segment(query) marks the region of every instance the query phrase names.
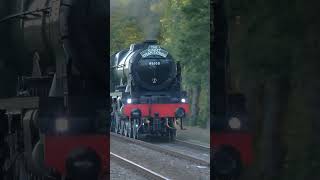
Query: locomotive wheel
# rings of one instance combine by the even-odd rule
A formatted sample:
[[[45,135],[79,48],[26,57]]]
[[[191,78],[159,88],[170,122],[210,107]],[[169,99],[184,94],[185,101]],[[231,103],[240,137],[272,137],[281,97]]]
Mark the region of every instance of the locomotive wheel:
[[[123,121],[123,135],[127,137],[128,137],[128,122]]]
[[[120,120],[119,127],[119,132],[122,136],[123,134],[123,122],[124,121]]]
[[[132,122],[130,119],[127,123],[127,136],[130,138],[132,138]]]
[[[134,121],[133,119],[133,132],[132,132],[134,140],[135,139],[139,139],[139,135],[138,128],[139,125],[137,121],[139,121],[135,119]]]
[[[122,120],[120,120],[120,133],[121,135],[125,135],[125,122]]]
[[[126,124],[126,135],[124,136],[129,137],[129,135],[130,123],[128,122],[124,123]]]
[[[172,142],[175,141],[176,137],[176,133],[175,130],[171,129],[168,129],[168,135],[167,133],[168,137],[168,141]]]
[[[213,170],[215,175],[215,179],[220,180],[235,180],[239,177],[241,170],[242,167],[240,157],[234,150],[230,148],[225,148],[227,149],[223,149],[220,151],[216,152],[213,158]]]
[[[127,131],[128,131],[127,127],[127,123],[125,121],[123,124],[123,135],[127,137]]]
[[[214,180],[238,180],[238,178],[237,177],[229,176],[215,175],[211,178]]]
[[[116,128],[115,126],[116,130],[116,133],[119,134],[121,133],[121,122],[118,120],[116,120]]]
[[[167,128],[167,131],[168,141],[175,141],[176,137],[176,129],[174,128],[173,119],[169,119],[169,122],[168,123],[170,127],[173,127],[171,128]]]
[[[120,133],[121,135],[125,135],[125,122],[121,120],[121,129]]]
[[[112,118],[110,129],[111,132],[116,132],[116,125],[115,118],[113,115],[112,117],[111,120]]]
[[[169,129],[167,129],[167,134],[166,132],[167,139],[170,143],[171,140],[171,130]]]
[[[176,140],[176,130],[174,129],[175,130],[170,130],[171,134],[170,138],[171,136],[171,139],[169,140],[174,141]]]
[[[15,169],[13,171],[14,175],[13,173],[14,178],[12,179],[17,180],[31,180],[32,178],[31,179],[31,174],[29,173],[28,172],[25,165],[24,161],[21,157],[20,159],[17,159],[13,168]]]
[[[113,116],[111,126],[111,132],[118,133],[119,131],[119,122],[118,124],[116,116]]]
[[[116,121],[113,125],[112,130],[113,131],[111,132],[118,133],[118,129]]]

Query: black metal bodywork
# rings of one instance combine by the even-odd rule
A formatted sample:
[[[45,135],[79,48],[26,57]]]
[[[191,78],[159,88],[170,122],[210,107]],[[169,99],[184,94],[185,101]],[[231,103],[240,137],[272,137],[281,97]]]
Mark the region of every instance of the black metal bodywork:
[[[148,40],[141,43],[132,44],[129,49],[125,49],[111,56],[111,96],[113,103],[111,131],[123,134],[123,135],[135,138],[148,135],[157,135],[169,137],[169,140],[173,140],[176,135],[176,130],[175,126],[178,118],[182,129],[182,121],[189,109],[186,92],[181,89],[181,68],[179,62],[175,62],[169,52],[159,46],[155,40]]]
[[[0,0],[0,7],[0,117],[7,117],[0,119],[0,126],[4,128],[0,132],[0,139],[16,138],[16,142],[6,142],[11,153],[5,161],[20,166],[26,162],[16,161],[13,157],[21,153],[25,154],[28,173],[41,177],[53,174],[42,164],[36,154],[43,154],[43,150],[38,148],[37,144],[43,144],[42,136],[57,135],[54,125],[57,117],[67,117],[70,125],[69,131],[59,135],[87,135],[106,134],[108,127],[106,120],[108,100],[106,94],[108,83],[105,67],[107,66],[105,59],[108,51],[108,41],[109,3],[104,0]],[[15,172],[0,161],[1,169],[7,170],[7,175],[0,177],[10,179]],[[20,151],[16,151],[15,147],[19,147]],[[37,164],[32,163],[36,158]],[[0,147],[0,151],[5,150]]]
[[[163,49],[158,46],[156,41],[149,40],[142,43],[134,44],[131,45],[130,49],[123,50],[117,53],[111,57],[111,65],[112,69],[111,71],[112,83],[115,88],[114,90],[118,90],[126,92],[130,92],[130,94],[141,93],[141,94],[150,93],[169,92],[180,91],[180,72],[177,71],[177,66],[172,57],[167,51]],[[151,55],[146,57],[142,57],[143,53],[150,51],[151,47],[155,47],[155,51],[163,54],[163,56],[159,55]]]
[[[85,87],[88,93],[94,94],[98,92],[89,92],[92,91],[105,91],[107,85],[99,82],[106,82],[106,74],[105,69],[99,67],[105,67],[105,61],[102,59],[106,57],[107,29],[105,25],[107,20],[106,2],[102,0],[96,0],[92,1],[84,0],[18,0],[8,1],[1,1],[1,6],[0,25],[1,36],[0,48],[1,46],[0,61],[4,67],[9,67],[15,72],[20,75],[31,75],[34,62],[36,58],[42,71],[41,75],[56,73],[57,83],[57,96],[63,96],[63,91],[68,87],[63,87],[63,79],[68,74],[75,76],[81,76],[81,80],[86,80],[89,84]],[[77,93],[78,91],[76,88],[71,92],[72,87],[69,87],[68,93]],[[71,86],[72,82],[67,83]],[[34,54],[37,53],[37,58]]]

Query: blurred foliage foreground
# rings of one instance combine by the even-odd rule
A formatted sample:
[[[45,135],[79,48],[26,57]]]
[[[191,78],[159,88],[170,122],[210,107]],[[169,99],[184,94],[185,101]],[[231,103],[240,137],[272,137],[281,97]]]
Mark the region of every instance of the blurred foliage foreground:
[[[207,0],[111,0],[111,39],[110,44],[111,50],[111,54],[115,53],[120,50],[129,47],[131,43],[141,42],[147,39],[155,39],[172,54],[175,60],[181,62],[182,67],[183,87],[188,93],[190,100],[192,114],[188,119],[188,125],[197,125],[209,128],[209,68],[210,26],[209,1]]]
[[[245,93],[248,99],[248,107],[250,112],[251,124],[253,128],[255,137],[255,163],[248,171],[244,179],[265,180],[297,180],[320,179],[320,90],[320,60],[320,24],[319,17],[320,1],[312,0],[307,1],[299,0],[292,1],[264,0],[257,1],[251,0],[227,0],[230,37],[229,41],[230,47],[231,68],[234,88]]]

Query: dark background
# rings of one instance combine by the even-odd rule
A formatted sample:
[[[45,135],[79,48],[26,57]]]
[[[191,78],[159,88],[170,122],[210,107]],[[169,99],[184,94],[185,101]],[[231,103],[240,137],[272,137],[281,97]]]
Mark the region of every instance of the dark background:
[[[320,135],[319,90],[320,86],[319,69],[320,62],[319,57],[320,24],[318,20],[320,2],[313,0],[306,1],[300,0],[292,1],[262,0],[258,1],[250,0],[237,1],[233,0],[225,0],[225,13],[227,17],[229,39],[226,39],[230,49],[230,67],[231,87],[233,91],[244,93],[247,99],[247,106],[249,113],[249,119],[254,138],[254,163],[245,173],[243,179],[282,179],[320,179],[320,174]],[[223,93],[222,86],[219,93]],[[222,20],[216,19],[220,24]],[[217,60],[211,58],[211,62]],[[211,99],[215,97],[211,93]]]

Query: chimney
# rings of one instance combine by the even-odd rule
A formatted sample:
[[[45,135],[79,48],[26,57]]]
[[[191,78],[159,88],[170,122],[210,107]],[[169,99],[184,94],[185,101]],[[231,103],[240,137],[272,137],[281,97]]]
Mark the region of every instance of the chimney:
[[[158,44],[157,40],[145,40],[143,43],[146,45],[151,45]]]

